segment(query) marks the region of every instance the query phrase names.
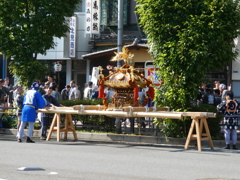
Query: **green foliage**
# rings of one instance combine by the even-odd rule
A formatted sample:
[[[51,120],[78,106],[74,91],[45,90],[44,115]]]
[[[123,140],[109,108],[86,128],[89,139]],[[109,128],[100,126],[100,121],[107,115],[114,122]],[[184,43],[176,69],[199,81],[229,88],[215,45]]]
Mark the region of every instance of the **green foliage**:
[[[38,61],[33,58],[30,57],[25,59],[18,59],[18,56],[15,56],[14,61],[11,61],[10,64],[9,69],[11,73],[17,75],[19,78],[22,85],[22,86],[27,87],[31,87],[29,86],[33,83],[32,82],[36,81],[36,79],[40,79],[45,72],[44,65],[44,61]]]
[[[101,105],[103,104],[101,99],[92,101],[93,100],[86,99],[82,99],[84,100],[58,100],[59,103],[65,106],[69,106],[80,105],[96,105],[100,104]]]
[[[34,129],[38,129],[37,130],[41,129],[41,124],[39,123],[34,123]]]
[[[8,57],[12,56],[15,61],[10,63],[10,69],[12,73],[20,78],[20,82],[24,85],[29,85],[42,74],[44,68],[41,62],[36,62],[38,52],[39,54],[45,54],[47,50],[54,47],[54,43],[53,38],[56,37],[60,38],[65,35],[69,30],[68,21],[66,17],[73,17],[75,6],[81,2],[81,0],[56,0],[52,1],[40,0],[21,0],[17,1],[13,0],[1,0],[0,5],[0,51]]]
[[[2,127],[5,128],[16,128],[17,126],[18,121],[16,117],[16,116],[11,115],[7,113],[5,113],[2,117]]]
[[[115,131],[115,127],[114,125],[115,119],[107,117],[108,116],[98,115],[79,115],[75,114],[71,116],[75,120],[81,121],[83,125],[82,128],[83,129],[90,131],[94,130],[107,132],[111,132]]]
[[[113,132],[115,129],[114,124],[115,120],[106,116],[100,115],[83,115],[73,114],[72,117],[74,120],[78,120],[82,122],[84,126],[87,125],[87,126],[83,128],[87,129],[90,130],[90,131],[94,129],[95,130],[103,130],[106,132]],[[103,104],[101,99],[97,99],[93,100],[84,99],[82,100],[59,100],[58,102],[65,106],[69,106],[68,107],[76,105],[101,105]]]
[[[186,134],[185,120],[181,119],[170,119],[164,118],[163,121],[155,120],[154,122],[157,126],[162,127],[161,131],[164,132],[165,136],[168,137],[180,138],[185,137],[187,133]]]
[[[190,117],[185,117],[185,118],[180,120],[172,119],[164,119],[163,123],[163,127],[165,127],[161,130],[169,137],[187,137],[190,127],[192,121]],[[203,104],[204,105],[202,105],[198,107],[193,107],[188,111],[195,112],[212,112],[217,113],[217,114],[216,118],[208,118],[207,120],[210,132],[212,137],[214,138],[219,137],[219,133],[221,129],[220,127],[220,123],[222,119],[222,115],[218,114],[215,106]],[[162,125],[162,123],[158,123],[157,126]]]
[[[159,106],[168,106],[175,110],[186,110],[190,105],[191,98],[195,99],[197,95],[197,86],[201,85],[205,81],[206,73],[215,70],[221,69],[236,58],[237,53],[234,49],[233,39],[239,35],[240,23],[239,1],[224,0],[137,0],[137,12],[140,16],[140,23],[148,37],[148,40],[152,47],[154,62],[160,68],[159,75],[164,79],[164,83],[161,88],[156,90],[156,96],[155,100]]]

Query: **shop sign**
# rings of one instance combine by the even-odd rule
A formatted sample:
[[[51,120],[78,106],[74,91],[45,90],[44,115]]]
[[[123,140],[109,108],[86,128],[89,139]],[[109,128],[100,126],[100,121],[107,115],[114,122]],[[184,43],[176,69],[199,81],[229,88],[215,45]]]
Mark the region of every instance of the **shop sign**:
[[[74,16],[70,18],[70,42],[69,46],[70,50],[69,53],[69,57],[74,58],[76,57],[76,17]]]
[[[86,21],[85,19],[86,26],[85,28],[86,34],[99,34],[100,32],[100,0],[86,0]]]
[[[162,78],[157,74],[157,72],[159,69],[160,68],[155,68],[153,64],[153,61],[151,60],[147,60],[149,61],[146,61],[144,65],[145,73],[145,78],[149,79],[151,80],[153,85],[158,86],[162,84],[163,82]]]

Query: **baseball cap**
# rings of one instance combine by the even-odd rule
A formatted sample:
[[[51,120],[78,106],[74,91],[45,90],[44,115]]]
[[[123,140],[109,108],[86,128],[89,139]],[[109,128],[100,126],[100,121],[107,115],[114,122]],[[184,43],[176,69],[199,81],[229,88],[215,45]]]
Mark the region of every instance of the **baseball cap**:
[[[39,90],[40,87],[38,83],[37,82],[33,82],[35,83],[32,83],[31,88],[34,88],[35,90]]]
[[[226,89],[226,85],[225,84],[221,84],[218,86],[224,89]]]

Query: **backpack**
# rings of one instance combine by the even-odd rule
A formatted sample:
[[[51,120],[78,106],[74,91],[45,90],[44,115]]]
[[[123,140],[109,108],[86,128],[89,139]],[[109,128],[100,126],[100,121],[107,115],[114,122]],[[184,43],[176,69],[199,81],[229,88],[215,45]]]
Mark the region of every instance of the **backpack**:
[[[210,105],[214,105],[215,98],[213,94],[209,94],[208,97],[208,104]]]
[[[238,104],[236,100],[227,100],[226,103],[226,112],[232,113],[236,113],[237,112],[237,108]]]

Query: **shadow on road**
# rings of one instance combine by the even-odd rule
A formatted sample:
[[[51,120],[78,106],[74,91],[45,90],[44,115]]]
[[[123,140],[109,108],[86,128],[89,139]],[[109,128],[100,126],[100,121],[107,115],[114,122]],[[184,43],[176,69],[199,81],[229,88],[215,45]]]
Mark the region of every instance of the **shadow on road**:
[[[187,151],[184,149],[184,145],[176,145],[146,144],[129,143],[121,142],[110,142],[96,141],[76,140],[78,141],[72,140],[62,140],[58,143],[55,138],[50,139],[50,141],[45,141],[41,140],[37,137],[32,137],[32,138],[36,143],[57,145],[60,146],[89,146],[111,146],[111,147],[128,149],[130,148],[135,149],[133,148],[140,149],[146,149],[154,151],[159,151],[157,152],[166,151],[176,153],[176,152],[191,153],[200,153],[204,154],[209,153],[213,154],[213,151],[217,156],[220,152],[222,156],[223,155],[229,153],[239,153],[240,155],[240,150],[227,150],[220,148],[216,148],[212,150],[213,149],[203,147],[201,152],[199,152],[195,146],[190,146]],[[0,141],[5,141],[14,142],[14,140],[17,144],[17,139],[14,135],[10,135],[0,134]],[[25,143],[25,139],[23,139],[23,143]]]

